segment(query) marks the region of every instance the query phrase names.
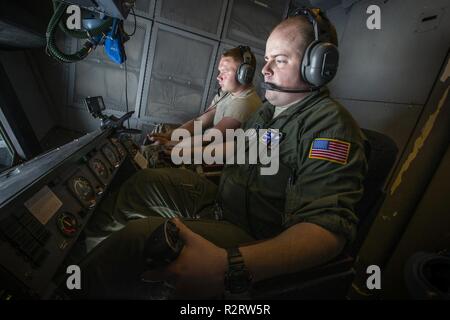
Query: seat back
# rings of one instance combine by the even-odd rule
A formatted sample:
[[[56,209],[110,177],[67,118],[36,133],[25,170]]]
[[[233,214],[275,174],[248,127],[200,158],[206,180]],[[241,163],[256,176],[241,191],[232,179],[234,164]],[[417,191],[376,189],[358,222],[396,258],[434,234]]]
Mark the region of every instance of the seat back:
[[[358,232],[355,240],[350,247],[348,253],[354,257],[360,248],[375,218],[386,195],[384,186],[387,178],[396,160],[398,149],[394,141],[386,135],[378,132],[366,129],[362,129],[368,140],[369,145],[368,160],[368,171],[363,183],[364,187],[364,192],[362,198],[357,204],[355,208],[356,213],[359,219]]]

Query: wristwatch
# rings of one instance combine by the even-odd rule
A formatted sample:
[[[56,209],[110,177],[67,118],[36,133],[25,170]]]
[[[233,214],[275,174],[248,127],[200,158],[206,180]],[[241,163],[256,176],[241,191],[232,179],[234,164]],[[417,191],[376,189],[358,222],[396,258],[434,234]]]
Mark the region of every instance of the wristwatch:
[[[238,248],[235,247],[227,249],[228,259],[228,270],[225,274],[225,279],[224,277],[225,285],[225,290],[233,294],[246,292],[249,288],[252,280],[251,274],[245,265],[244,260]]]

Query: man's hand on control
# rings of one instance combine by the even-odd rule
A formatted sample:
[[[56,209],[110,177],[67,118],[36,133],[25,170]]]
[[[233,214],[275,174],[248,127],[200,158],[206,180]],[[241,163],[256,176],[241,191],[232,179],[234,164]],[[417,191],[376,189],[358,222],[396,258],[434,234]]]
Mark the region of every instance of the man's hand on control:
[[[162,270],[153,270],[145,272],[145,278],[149,280],[166,280],[175,283],[177,298],[199,299],[216,297],[224,292],[224,275],[228,268],[227,257],[226,250],[220,248],[192,231],[178,219],[171,220],[176,224],[179,229],[179,235],[183,239],[185,244],[178,258]]]
[[[176,145],[177,147],[178,142],[174,141],[169,141],[165,144],[164,145],[164,152],[166,156],[170,157],[173,149]],[[182,150],[178,150],[176,151],[182,152]],[[181,152],[180,157],[182,154]]]
[[[151,143],[157,145],[166,145],[170,140],[170,136],[166,135],[168,134],[152,133],[154,134],[148,134],[147,137],[150,142]]]

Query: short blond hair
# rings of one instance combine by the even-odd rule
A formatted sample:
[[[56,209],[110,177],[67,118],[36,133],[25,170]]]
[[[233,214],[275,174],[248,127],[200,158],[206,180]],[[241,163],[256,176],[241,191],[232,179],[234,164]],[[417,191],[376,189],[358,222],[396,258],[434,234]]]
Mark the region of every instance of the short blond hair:
[[[230,57],[234,60],[239,63],[243,63],[244,62],[243,53],[242,53],[240,48],[239,47],[235,47],[226,51],[222,54],[222,57]],[[251,60],[250,64],[255,70],[256,66],[256,59],[253,53],[253,52],[250,51],[251,56]]]

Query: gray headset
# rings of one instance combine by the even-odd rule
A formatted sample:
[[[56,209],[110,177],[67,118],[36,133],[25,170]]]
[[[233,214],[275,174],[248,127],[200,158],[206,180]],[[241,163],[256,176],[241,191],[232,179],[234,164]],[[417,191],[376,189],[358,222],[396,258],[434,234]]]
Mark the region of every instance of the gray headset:
[[[305,16],[314,28],[315,39],[306,49],[302,59],[301,68],[300,72],[303,80],[314,88],[319,88],[330,82],[335,76],[337,72],[339,59],[338,44],[336,31],[329,20],[321,10],[317,8],[309,8],[303,7],[296,10],[291,16]]]
[[[253,77],[254,77],[255,69],[252,65],[252,55],[250,47],[246,46],[239,46],[239,47],[243,61],[238,67],[236,73],[236,79],[240,84],[245,85],[252,83]]]

